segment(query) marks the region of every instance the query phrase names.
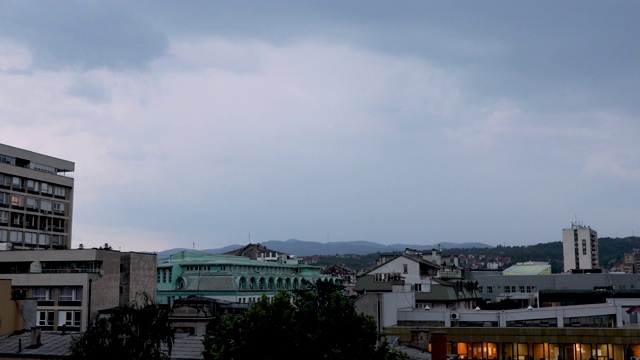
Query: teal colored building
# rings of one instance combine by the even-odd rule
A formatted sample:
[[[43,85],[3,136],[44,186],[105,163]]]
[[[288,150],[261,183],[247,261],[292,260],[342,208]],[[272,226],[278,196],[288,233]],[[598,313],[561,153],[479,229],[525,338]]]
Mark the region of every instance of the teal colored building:
[[[194,251],[186,250],[174,254],[166,259],[157,260],[157,302],[164,304],[169,304],[176,299],[194,295],[247,304],[254,302],[264,294],[271,298],[281,290],[290,291],[301,288],[304,279],[313,283],[318,280],[331,281],[338,284],[339,280],[328,275],[320,274],[321,267],[302,264],[296,259],[286,255],[281,255],[275,261],[259,260],[254,260],[241,256],[211,254]]]

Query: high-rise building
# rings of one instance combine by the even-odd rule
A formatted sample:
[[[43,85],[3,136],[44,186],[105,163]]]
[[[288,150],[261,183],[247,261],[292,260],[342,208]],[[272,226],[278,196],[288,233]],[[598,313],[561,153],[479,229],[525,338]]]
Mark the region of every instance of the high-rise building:
[[[563,239],[564,272],[591,270],[595,269],[600,270],[599,261],[598,241],[597,232],[589,227],[577,222],[573,222],[571,228],[562,229]]]
[[[72,176],[76,164],[72,162],[2,144],[0,144],[0,247],[20,249],[71,249],[73,194],[74,180]]]

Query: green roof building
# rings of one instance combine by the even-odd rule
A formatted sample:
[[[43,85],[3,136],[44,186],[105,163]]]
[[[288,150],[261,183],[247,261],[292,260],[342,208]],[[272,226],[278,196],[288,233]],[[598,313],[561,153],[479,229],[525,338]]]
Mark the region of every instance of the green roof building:
[[[322,280],[338,282],[334,277],[320,273],[321,268],[300,263],[296,258],[282,253],[275,261],[255,260],[242,256],[211,254],[187,250],[173,254],[167,259],[158,260],[157,269],[157,302],[169,305],[173,300],[193,295],[247,304],[254,302],[264,294],[268,297],[272,297],[280,291],[290,291],[301,288],[304,280],[311,282]]]

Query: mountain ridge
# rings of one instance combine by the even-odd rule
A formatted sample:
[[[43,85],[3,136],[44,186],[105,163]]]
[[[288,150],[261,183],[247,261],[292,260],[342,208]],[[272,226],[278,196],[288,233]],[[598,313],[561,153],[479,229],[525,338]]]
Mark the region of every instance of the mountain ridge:
[[[290,239],[286,240],[271,240],[260,243],[269,249],[298,256],[327,255],[345,255],[349,254],[362,255],[380,252],[393,252],[402,251],[407,248],[421,250],[463,248],[493,248],[493,246],[477,242],[456,243],[446,242],[425,245],[417,244],[394,244],[386,245],[368,241],[361,240],[320,243],[322,242],[307,241],[295,239]],[[218,248],[199,250],[195,251],[215,254],[219,254],[231,251],[246,246],[244,245],[233,244]],[[157,253],[159,258],[164,258],[181,251],[191,249],[183,248],[172,248]]]

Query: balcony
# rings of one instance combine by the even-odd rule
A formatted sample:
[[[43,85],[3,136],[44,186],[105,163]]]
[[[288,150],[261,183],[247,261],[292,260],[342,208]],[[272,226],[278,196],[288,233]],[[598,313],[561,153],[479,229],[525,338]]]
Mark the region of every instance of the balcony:
[[[33,271],[31,272],[46,273],[58,273],[62,274],[77,273],[81,273],[98,274],[102,275],[103,273],[101,269],[76,268],[68,269],[62,268],[58,268],[60,269],[42,269],[38,271]]]

